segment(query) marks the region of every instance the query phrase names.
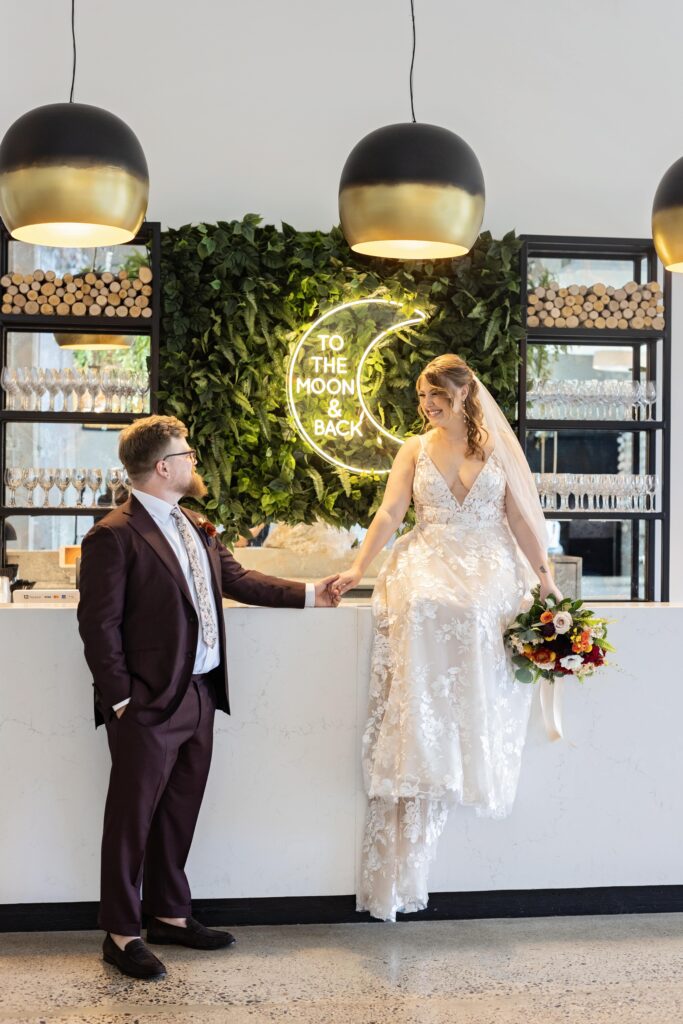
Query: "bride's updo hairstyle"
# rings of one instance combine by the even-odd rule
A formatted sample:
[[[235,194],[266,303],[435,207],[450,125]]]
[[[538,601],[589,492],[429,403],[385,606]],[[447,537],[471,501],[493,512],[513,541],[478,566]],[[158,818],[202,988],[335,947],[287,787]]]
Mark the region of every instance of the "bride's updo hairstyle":
[[[463,410],[467,431],[467,442],[466,457],[476,457],[485,462],[486,456],[483,446],[489,435],[483,424],[483,412],[478,395],[478,384],[471,369],[460,357],[454,354],[444,354],[433,359],[424,369],[417,380],[416,388],[418,392],[423,385],[427,384],[441,394],[453,405],[452,388],[461,388],[466,385],[468,389],[467,395],[463,403]],[[420,404],[419,412],[426,430],[428,421]]]

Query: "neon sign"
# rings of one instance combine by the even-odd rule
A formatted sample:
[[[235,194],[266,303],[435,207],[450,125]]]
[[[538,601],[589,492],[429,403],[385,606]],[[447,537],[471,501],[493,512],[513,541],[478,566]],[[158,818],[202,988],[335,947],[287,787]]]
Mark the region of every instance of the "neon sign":
[[[400,303],[382,299],[366,299],[342,304],[321,315],[304,333],[295,347],[290,359],[287,382],[289,408],[299,433],[315,451],[332,464],[356,474],[384,475],[389,472],[396,447],[404,441],[390,432],[372,412],[364,391],[373,369],[372,354],[391,334],[424,321],[427,315],[417,308],[409,318],[401,318]]]

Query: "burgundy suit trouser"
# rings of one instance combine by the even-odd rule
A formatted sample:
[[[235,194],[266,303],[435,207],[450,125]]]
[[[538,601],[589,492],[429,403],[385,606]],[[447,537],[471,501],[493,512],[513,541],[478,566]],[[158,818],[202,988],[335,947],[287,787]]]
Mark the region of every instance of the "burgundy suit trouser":
[[[168,720],[158,725],[145,725],[138,722],[133,705],[118,719],[115,714],[106,725],[112,765],[104,818],[101,865],[101,898],[98,921],[101,928],[111,933],[123,935],[140,935],[142,908],[140,897],[141,882],[145,914],[154,916],[185,917],[191,914],[191,897],[185,869],[211,761],[215,699],[211,678],[193,676],[181,703]]]

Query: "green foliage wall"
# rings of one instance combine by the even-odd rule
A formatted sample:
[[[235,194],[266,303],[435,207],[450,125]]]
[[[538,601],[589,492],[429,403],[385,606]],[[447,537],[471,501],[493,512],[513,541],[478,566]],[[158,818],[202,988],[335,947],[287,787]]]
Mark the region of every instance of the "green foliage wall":
[[[430,319],[414,331],[400,333],[401,358],[393,345],[383,350],[383,402],[386,421],[419,432],[414,385],[421,368],[438,353],[456,352],[476,370],[510,416],[514,415],[519,343],[521,339],[518,258],[520,244],[512,232],[499,241],[484,233],[468,256],[452,261],[398,262],[360,257],[350,251],[339,229],[328,232],[300,232],[283,223],[281,231],[248,214],[243,220],[169,230],[162,237],[162,280],[163,284],[160,411],[178,416],[187,424],[210,492],[204,506],[215,521],[225,525],[229,540],[261,521],[311,522],[318,514],[334,525],[367,524],[382,495],[384,479],[355,476],[324,461],[296,433],[288,416],[285,385],[288,357],[302,331],[331,306],[358,298],[381,297],[426,310]]]

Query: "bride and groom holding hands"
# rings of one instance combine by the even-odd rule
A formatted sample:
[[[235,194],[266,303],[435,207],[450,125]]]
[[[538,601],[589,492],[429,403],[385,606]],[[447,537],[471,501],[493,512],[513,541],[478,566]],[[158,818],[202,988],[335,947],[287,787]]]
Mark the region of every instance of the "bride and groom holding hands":
[[[206,493],[184,425],[174,417],[150,415],[123,430],[118,453],[133,485],[130,498],[91,528],[82,545],[78,623],[93,680],[96,724],[105,724],[112,763],[103,827],[99,924],[105,932],[103,959],[131,977],[163,978],[167,970],[141,938],[142,912],[147,916],[147,942],[217,950],[236,941],[227,931],[206,928],[193,918],[185,867],[209,771],[215,709],[230,713],[222,596],[257,605],[295,608],[336,607],[401,524],[412,500],[417,525],[394,544],[373,591],[374,635],[369,718],[363,741],[363,767],[369,800],[357,907],[385,920],[426,907],[428,868],[452,803],[473,805],[479,813],[501,818],[510,812],[515,795],[532,691],[515,683],[502,635],[536,582],[541,581],[541,596],[558,592],[548,569],[544,521],[529,468],[515,436],[491,395],[462,360],[449,354],[436,359],[421,373],[416,390],[425,433],[402,444],[388,480],[384,498],[350,570],[312,583],[290,581],[244,569],[225,548],[209,521],[177,504],[184,497],[202,498]]]

